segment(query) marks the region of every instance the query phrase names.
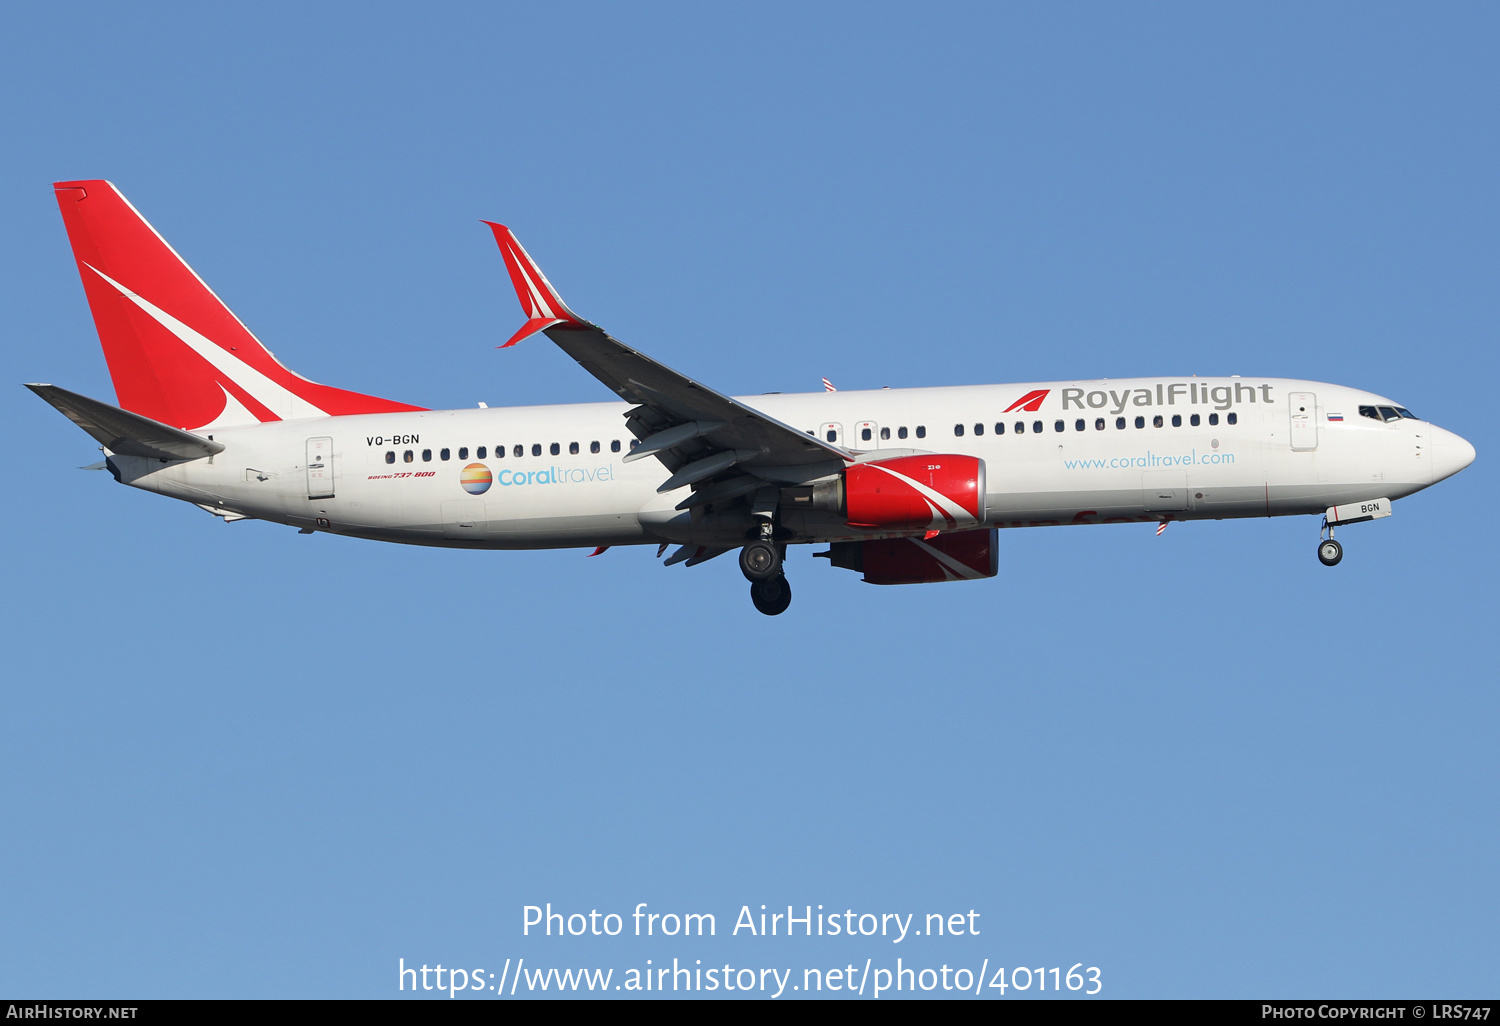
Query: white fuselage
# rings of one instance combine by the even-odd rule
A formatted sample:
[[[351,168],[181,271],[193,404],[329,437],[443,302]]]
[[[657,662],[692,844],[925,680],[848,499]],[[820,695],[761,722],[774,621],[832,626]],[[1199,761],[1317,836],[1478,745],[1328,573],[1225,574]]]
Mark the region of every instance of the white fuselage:
[[[1396,407],[1390,399],[1338,385],[1272,378],[1146,378],[1004,385],[760,395],[740,401],[871,459],[915,451],[974,455],[987,462],[986,525],[1006,527],[1314,514],[1336,505],[1379,497],[1402,498],[1460,470],[1473,458],[1473,448],[1453,433],[1409,417],[1390,421],[1360,415],[1359,407]],[[666,542],[732,546],[739,544],[747,524],[736,518],[673,509],[691,491],[656,492],[669,473],[654,457],[623,463],[633,439],[625,427],[626,402],[439,411],[313,418],[211,430],[226,449],[214,457],[169,463],[114,454],[110,462],[122,482],[195,503],[232,518],[246,517],[394,542],[480,548],[551,548]],[[784,506],[779,517],[798,543],[878,537],[844,525],[837,516]],[[1036,408],[1005,411],[1027,395],[1046,391]]]

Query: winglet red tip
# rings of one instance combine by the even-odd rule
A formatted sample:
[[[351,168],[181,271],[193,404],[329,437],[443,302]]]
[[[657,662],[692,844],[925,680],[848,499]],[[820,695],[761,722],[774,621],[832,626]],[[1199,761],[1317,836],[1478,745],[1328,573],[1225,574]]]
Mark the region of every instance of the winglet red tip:
[[[569,309],[508,227],[494,222],[482,221],[492,230],[521,305],[528,318],[525,325],[503,345],[496,348],[506,348],[541,330],[560,324],[583,328],[589,325]]]

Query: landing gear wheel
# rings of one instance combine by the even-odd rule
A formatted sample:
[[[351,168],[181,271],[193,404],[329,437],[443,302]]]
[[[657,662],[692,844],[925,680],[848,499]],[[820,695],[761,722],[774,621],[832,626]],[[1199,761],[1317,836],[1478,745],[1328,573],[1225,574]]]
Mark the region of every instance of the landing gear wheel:
[[[771,541],[760,539],[749,543],[741,551],[740,566],[745,578],[753,583],[770,581],[782,574],[782,558],[779,550]]]
[[[1335,566],[1341,561],[1343,553],[1341,544],[1331,538],[1320,542],[1318,549],[1318,559],[1325,566]]]
[[[791,590],[788,582],[784,576],[779,575],[769,580],[752,582],[751,587],[752,602],[758,611],[769,616],[778,615],[786,610],[791,602]]]

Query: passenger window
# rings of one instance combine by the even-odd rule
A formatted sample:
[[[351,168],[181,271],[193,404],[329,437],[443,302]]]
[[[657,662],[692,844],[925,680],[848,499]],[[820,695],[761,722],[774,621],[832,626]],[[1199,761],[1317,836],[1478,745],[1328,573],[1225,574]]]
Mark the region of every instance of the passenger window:
[[[871,441],[873,436],[870,428],[866,427],[861,429],[861,441]]]
[[[1182,418],[1180,414],[1174,414],[1172,418],[1172,427],[1182,427]]]
[[[884,427],[880,429],[880,434],[881,440],[890,440],[891,434],[889,427]]]
[[[1155,415],[1153,419],[1153,426],[1156,428],[1160,428],[1164,426],[1164,419],[1162,415]]]
[[[549,451],[551,455],[555,456],[560,455],[560,443],[554,442],[550,444]]]
[[[1122,417],[1117,417],[1116,422],[1116,429],[1125,429],[1127,425],[1126,418]]]
[[[837,440],[837,434],[836,430],[830,430],[826,432],[826,441],[830,443],[835,443]]]
[[[1096,419],[1095,424],[1095,430],[1104,430],[1106,426],[1106,422],[1104,418],[1101,417]]]
[[[617,453],[621,451],[621,442],[617,439],[611,441],[610,452]]]
[[[1210,426],[1216,426],[1219,422],[1219,415],[1216,413],[1211,413],[1208,418]]]
[[[961,438],[965,432],[964,424],[956,424],[954,427],[954,435]]]
[[[590,444],[590,452],[597,455],[601,450],[601,446],[599,441],[592,441]]]
[[[467,460],[469,451],[467,447],[461,447],[459,450],[458,459],[463,460]]]
[[[1065,429],[1065,422],[1062,420],[1055,420],[1054,429],[1057,432],[1063,432]]]
[[[1362,405],[1358,408],[1360,416],[1378,420],[1380,419],[1379,415],[1375,407]]]
[[[1075,430],[1080,431],[1084,431],[1086,428],[1086,423],[1084,419],[1080,418],[1075,421]]]
[[[1017,421],[1014,426],[1014,434],[1025,434],[1025,426],[1024,422]]]
[[[432,450],[428,449],[424,449],[422,452],[422,462],[428,462],[432,461]]]
[[[396,457],[394,451],[387,451],[385,455],[385,462],[388,464],[394,464]]]
[[[1190,425],[1194,427],[1200,426],[1201,420],[1200,415],[1195,413],[1190,416]]]
[[[1226,417],[1227,424],[1232,425],[1237,424],[1237,413],[1233,412],[1229,412]]]
[[[922,424],[916,427],[915,433],[917,438],[926,438],[926,428]]]
[[[638,448],[641,444],[640,439],[636,438],[630,439],[629,447],[632,452]]]
[[[994,426],[994,433],[997,435],[1003,435],[1005,432],[1005,424],[1002,422],[996,422]]]
[[[412,450],[406,450],[403,455],[403,462],[409,464],[414,461],[414,455]]]
[[[478,446],[476,453],[476,458],[482,460],[486,458],[487,454],[487,447],[483,446]]]
[[[442,448],[439,455],[442,461],[448,461],[451,457],[451,451],[447,448]]]
[[[538,457],[542,455],[542,446],[538,443],[534,443],[531,448],[531,455],[534,457]]]
[[[1042,433],[1043,429],[1043,423],[1039,420],[1032,423],[1032,433]]]
[[[984,425],[981,423],[975,423],[973,430],[975,436],[982,436],[984,433]]]
[[[524,446],[519,444],[518,444],[513,447],[513,456],[520,459],[524,454]]]
[[[580,448],[578,442],[575,441],[570,443],[569,450],[570,455],[575,455],[579,454]]]
[[[1144,416],[1137,416],[1135,419],[1135,427],[1142,430],[1145,426],[1145,420]]]
[[[906,439],[908,436],[908,429],[904,426],[899,426],[897,432],[898,439]]]

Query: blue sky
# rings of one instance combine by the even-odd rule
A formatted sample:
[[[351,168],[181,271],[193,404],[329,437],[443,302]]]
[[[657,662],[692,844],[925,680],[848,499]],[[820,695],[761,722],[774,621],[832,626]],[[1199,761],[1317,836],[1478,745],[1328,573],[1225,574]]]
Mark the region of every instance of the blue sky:
[[[0,42],[3,364],[0,422],[11,447],[0,615],[0,992],[31,996],[394,997],[398,964],[644,967],[646,960],[765,966],[1098,966],[1110,997],[1470,996],[1495,990],[1499,916],[1493,535],[1497,310],[1497,14],[1491,5],[558,5],[393,7],[90,5],[12,9]],[[511,224],[573,308],[661,360],[730,393],[942,384],[1188,373],[1293,376],[1375,389],[1475,442],[1477,463],[1379,522],[1342,531],[1343,565],[1317,564],[1315,519],[1007,531],[996,581],[879,589],[794,551],[792,612],[759,617],[731,560],[663,570],[646,549],[481,554],[402,548],[216,519],[74,469],[98,458],[88,439],[19,386],[39,379],[106,399],[113,395],[49,186],[60,178],[112,179],[282,360],[310,378],[432,407],[602,400],[608,393],[543,338],[497,353],[521,317],[482,217]],[[980,936],[888,940],[727,936],[741,905],[906,913],[979,911]],[[714,939],[522,937],[523,905],[716,914]]]

